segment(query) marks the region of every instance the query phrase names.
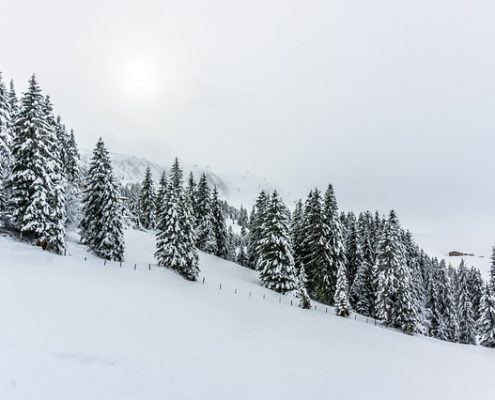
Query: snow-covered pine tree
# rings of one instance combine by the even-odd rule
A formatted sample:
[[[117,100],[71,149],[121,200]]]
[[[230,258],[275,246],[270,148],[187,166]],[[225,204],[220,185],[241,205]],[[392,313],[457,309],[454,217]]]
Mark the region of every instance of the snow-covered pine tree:
[[[159,265],[173,269],[188,280],[196,280],[199,274],[199,262],[197,252],[195,245],[196,240],[193,227],[192,214],[191,206],[184,193],[182,185],[182,170],[177,159],[176,159],[170,173],[169,183],[164,202],[164,208],[165,212],[160,215],[160,219],[157,224],[157,249],[155,253]]]
[[[195,218],[196,226],[197,248],[203,251],[214,254],[217,252],[217,246],[213,229],[212,201],[211,194],[206,174],[204,172],[200,177],[197,187],[196,194],[196,199]]]
[[[492,248],[491,262],[490,266],[489,279],[489,284],[491,285],[494,292],[495,294],[495,244]]]
[[[373,248],[367,228],[363,227],[360,233],[360,243],[359,247],[362,251],[361,262],[358,266],[357,273],[350,291],[350,298],[351,304],[354,310],[359,313],[369,317],[373,316],[375,295],[373,280],[374,280],[373,267],[372,260],[374,259]]]
[[[297,274],[303,264],[304,257],[304,253],[305,249],[303,244],[304,242],[304,209],[303,205],[302,200],[297,200],[294,211],[292,217],[290,227],[292,244],[296,271]]]
[[[331,303],[334,300],[337,280],[337,273],[342,263],[344,271],[346,261],[343,228],[339,216],[337,204],[333,187],[330,183],[325,193],[323,203],[323,213],[325,221],[329,229],[330,234],[328,243],[330,250],[329,264],[320,271],[320,278],[323,278],[322,282],[328,278],[328,283],[324,283],[321,289],[323,292],[323,287],[328,285],[329,289],[328,295]]]
[[[64,126],[64,132],[66,136],[64,141],[65,149],[64,167],[66,182],[65,194],[66,200],[66,208],[67,226],[75,226],[79,223],[80,215],[81,182],[82,180],[81,175],[80,156],[73,129],[67,136]]]
[[[307,292],[307,277],[305,271],[304,265],[300,266],[297,276],[296,287],[296,296],[299,300],[299,307],[305,309],[311,309],[311,301],[309,296]]]
[[[327,223],[323,209],[320,191],[316,189],[310,192],[306,201],[304,217],[304,242],[303,240],[304,254],[303,264],[308,278],[308,289],[311,295],[319,301],[328,304],[333,304],[334,287],[335,289],[332,267],[332,257],[331,236],[330,228]]]
[[[216,249],[214,254],[219,257],[227,259],[228,257],[228,234],[224,215],[220,201],[219,201],[217,189],[215,186],[212,192],[211,203],[212,228],[215,241]]]
[[[93,151],[84,186],[82,216],[80,224],[80,234],[82,243],[86,244],[94,253],[105,259],[116,261],[122,261],[124,257],[124,244],[122,214],[122,209],[116,184],[114,182],[113,172],[109,155],[101,137]]]
[[[482,297],[480,303],[480,308],[479,312],[480,316],[478,323],[479,329],[479,343],[483,346],[488,347],[495,348],[495,293],[491,285],[486,285],[484,289]]]
[[[259,241],[262,235],[264,216],[268,202],[268,197],[265,191],[262,190],[256,200],[249,222],[249,230],[247,247],[248,263],[248,268],[256,269],[257,267],[259,255],[257,251]]]
[[[459,325],[459,342],[465,344],[476,344],[476,324],[474,319],[473,306],[471,300],[472,297],[469,291],[469,271],[463,259],[458,269],[458,282],[457,305]]]
[[[49,199],[49,204],[51,211],[51,215],[49,219],[49,228],[48,247],[58,254],[63,254],[65,250],[65,245],[66,201],[65,196],[66,180],[64,171],[63,156],[63,150],[64,144],[57,135],[58,125],[53,114],[53,108],[49,96],[46,96],[43,109],[45,114],[45,119],[48,123],[51,135],[47,139],[47,145],[49,149],[51,168],[51,174],[52,188]]]
[[[351,311],[351,307],[349,302],[348,293],[347,277],[344,263],[339,263],[337,273],[337,281],[335,293],[334,297],[335,311],[338,316],[344,317],[348,317]]]
[[[246,266],[248,261],[246,250],[244,243],[241,243],[241,246],[240,246],[236,256],[236,261],[239,265],[244,266]]]
[[[236,250],[238,243],[238,239],[234,233],[231,225],[230,224],[227,230],[227,238],[228,236],[227,245],[227,256],[225,257],[227,260],[234,261],[236,260]]]
[[[49,120],[44,97],[34,75],[29,80],[28,91],[24,94],[16,123],[16,132],[12,148],[13,161],[11,177],[8,182],[9,198],[9,206],[14,224],[22,235],[32,240],[38,245],[59,252],[64,246],[62,238],[65,233],[57,230],[61,227],[58,223],[60,207],[63,202],[63,194],[60,190],[59,173],[56,147],[57,143],[56,138]]]
[[[347,230],[345,250],[346,258],[346,264],[347,278],[350,286],[352,287],[357,274],[358,269],[362,265],[363,261],[363,255],[359,235],[357,222],[354,216],[354,214],[350,214],[347,219],[348,223]]]
[[[239,210],[239,212],[238,225],[246,229],[248,228],[249,220],[248,212],[247,211],[243,206],[242,203]]]
[[[480,270],[474,267],[471,267],[468,272],[468,289],[471,296],[471,303],[473,307],[473,317],[476,324],[479,318],[479,311],[481,299],[483,292],[484,283],[481,274]]]
[[[140,208],[139,213],[141,226],[145,229],[154,229],[156,222],[156,214],[155,205],[156,203],[154,186],[150,167],[147,167],[146,169],[144,178],[141,187],[141,191],[139,201]]]
[[[416,333],[418,326],[418,319],[412,293],[411,278],[404,258],[404,250],[400,238],[400,227],[394,211],[392,210],[382,232],[382,237],[377,249],[377,262],[376,266],[377,280],[376,286],[377,288],[375,304],[375,314],[377,318],[383,321],[385,325],[395,327],[400,329],[407,333]]]
[[[12,162],[12,145],[13,137],[11,113],[8,93],[0,71],[0,184],[7,178],[10,173]],[[2,199],[0,194],[0,207]],[[1,194],[4,190],[0,190]],[[1,185],[0,189],[2,189]]]
[[[258,248],[259,258],[258,265],[259,275],[265,287],[274,290],[283,294],[295,288],[295,272],[288,223],[288,212],[276,190],[272,195],[268,203],[264,219],[262,235],[258,243]]]
[[[156,228],[159,229],[161,228],[158,225],[161,220],[166,212],[166,196],[168,184],[166,172],[164,170],[161,175],[158,187],[157,194],[155,197],[156,219]]]
[[[197,184],[195,180],[192,170],[189,174],[187,186],[186,191],[186,193],[185,193],[188,198],[193,213],[193,217],[196,218],[196,210],[197,204],[196,200]]]

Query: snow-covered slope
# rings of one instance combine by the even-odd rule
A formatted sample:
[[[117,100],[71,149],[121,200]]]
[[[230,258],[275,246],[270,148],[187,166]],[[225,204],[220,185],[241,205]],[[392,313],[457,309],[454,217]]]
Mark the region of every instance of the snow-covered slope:
[[[412,337],[357,320],[339,318],[321,309],[306,311],[290,306],[290,296],[281,297],[260,287],[256,275],[251,271],[208,255],[201,254],[201,275],[206,282],[190,283],[168,270],[153,265],[154,239],[151,233],[127,231],[126,264],[106,263],[88,254],[82,246],[71,243],[70,256],[61,257],[0,237],[0,400],[14,400],[213,399],[325,399],[368,400],[490,399],[494,390],[495,351],[479,347],[451,344],[422,337]]]

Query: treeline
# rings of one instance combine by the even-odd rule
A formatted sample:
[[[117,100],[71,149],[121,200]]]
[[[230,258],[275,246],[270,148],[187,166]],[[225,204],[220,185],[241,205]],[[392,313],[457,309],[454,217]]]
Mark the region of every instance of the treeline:
[[[490,281],[485,284],[478,269],[467,267],[463,260],[458,269],[446,265],[445,261],[430,257],[415,243],[410,232],[402,228],[394,210],[386,217],[366,211],[357,216],[353,213],[339,213],[333,189],[331,184],[323,195],[317,188],[310,192],[305,202],[298,201],[292,214],[285,205],[276,191],[270,194],[262,191],[257,199],[249,223],[249,231],[246,237],[247,258],[245,265],[257,270],[265,286],[281,293],[296,290],[303,306],[308,308],[307,294],[315,300],[335,307],[336,315],[349,316],[352,310],[362,315],[378,319],[385,325],[410,334],[420,333],[447,341],[495,347],[495,249],[492,264]]]
[[[447,341],[495,347],[495,249],[493,257],[490,282],[485,283],[477,269],[467,267],[463,261],[457,269],[427,255],[414,241],[410,232],[402,228],[394,210],[386,217],[368,211],[359,214],[339,212],[332,185],[323,194],[317,189],[310,192],[305,202],[298,201],[292,213],[278,194],[261,191],[249,216],[245,208],[236,209],[220,199],[216,188],[209,185],[206,173],[197,180],[191,172],[185,182],[183,171],[177,158],[167,173],[163,173],[156,188],[148,168],[141,184],[123,188],[115,180],[109,154],[102,139],[98,140],[87,171],[81,171],[79,154],[73,132],[68,130],[59,116],[55,117],[50,97],[43,94],[33,74],[26,91],[19,102],[12,81],[8,90],[0,75],[0,199],[1,225],[37,245],[61,255],[66,250],[66,227],[73,226],[79,230],[81,241],[96,255],[109,260],[123,261],[125,248],[123,230],[127,222],[136,228],[156,231],[156,258],[159,265],[173,269],[189,280],[196,280],[199,273],[198,249],[256,270],[265,286],[280,293],[295,292],[302,308],[310,308],[312,299],[335,307],[336,314],[345,318],[354,312],[380,320],[385,325],[411,334],[420,333]],[[227,219],[237,221],[241,233],[235,234]]]

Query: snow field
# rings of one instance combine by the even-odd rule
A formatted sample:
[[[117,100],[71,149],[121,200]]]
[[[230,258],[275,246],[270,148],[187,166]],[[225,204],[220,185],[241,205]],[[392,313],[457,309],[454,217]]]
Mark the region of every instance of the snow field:
[[[195,283],[187,282],[170,270],[153,266],[154,236],[149,232],[126,231],[126,261],[120,269],[117,263],[106,263],[90,255],[83,246],[70,243],[70,256],[60,257],[5,238],[0,239],[0,399],[65,399],[299,399],[303,398],[326,399],[487,399],[494,390],[495,351],[481,347],[458,345],[418,336],[411,336],[334,315],[300,309],[289,306],[291,296],[283,296],[281,305],[278,295],[261,287],[254,272],[209,255],[200,254],[201,279]]]

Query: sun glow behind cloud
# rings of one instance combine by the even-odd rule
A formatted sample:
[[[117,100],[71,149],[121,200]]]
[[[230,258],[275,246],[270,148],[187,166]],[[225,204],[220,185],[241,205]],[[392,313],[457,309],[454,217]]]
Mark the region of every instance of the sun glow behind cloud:
[[[126,94],[141,99],[146,98],[152,95],[156,92],[157,86],[158,73],[156,63],[150,58],[142,56],[136,56],[123,61],[120,68],[119,80]]]

